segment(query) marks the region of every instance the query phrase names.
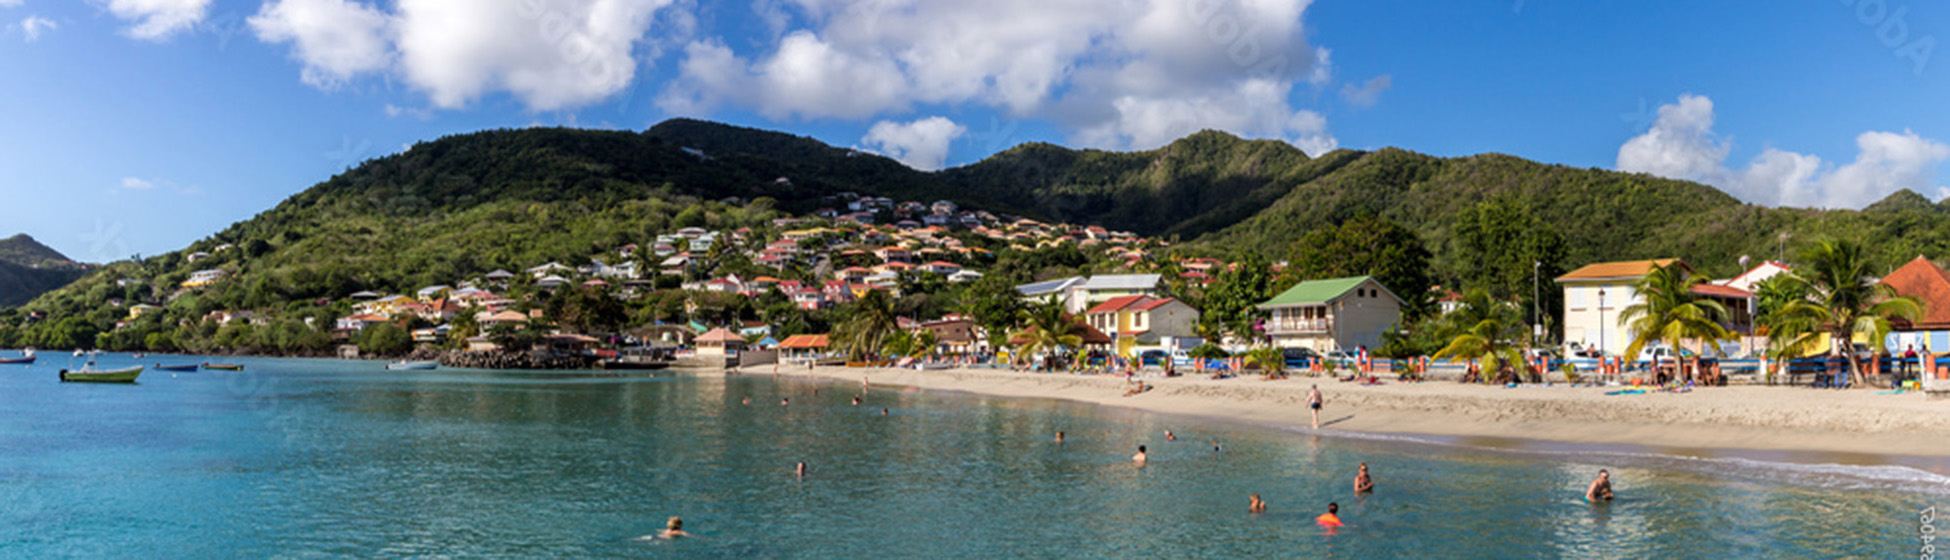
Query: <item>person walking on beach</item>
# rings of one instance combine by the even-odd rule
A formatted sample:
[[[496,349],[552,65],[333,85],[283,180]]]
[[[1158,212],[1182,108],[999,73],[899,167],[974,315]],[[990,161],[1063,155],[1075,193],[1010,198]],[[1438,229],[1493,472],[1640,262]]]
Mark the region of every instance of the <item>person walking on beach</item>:
[[[1373,492],[1374,484],[1370,476],[1368,465],[1363,461],[1359,466],[1359,471],[1354,481],[1354,490],[1357,494]]]
[[[1312,415],[1312,429],[1319,429],[1319,416],[1324,400],[1316,384],[1311,387],[1307,399],[1307,403]]]
[[[1139,445],[1137,453],[1132,456],[1132,460],[1136,463],[1141,466],[1146,463],[1148,458],[1147,449],[1145,445]]]
[[[1601,501],[1609,501],[1614,499],[1614,496],[1608,470],[1601,469],[1596,479],[1592,482],[1585,495],[1588,502],[1595,503]]]

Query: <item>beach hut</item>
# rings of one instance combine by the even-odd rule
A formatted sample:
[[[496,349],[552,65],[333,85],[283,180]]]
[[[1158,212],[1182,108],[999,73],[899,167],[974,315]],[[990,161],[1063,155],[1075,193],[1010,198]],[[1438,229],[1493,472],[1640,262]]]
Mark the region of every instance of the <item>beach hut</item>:
[[[745,340],[729,330],[722,328],[716,328],[695,339],[698,355],[703,356],[727,356],[734,355],[745,347]]]
[[[791,335],[777,346],[782,358],[791,359],[817,358],[824,354],[829,346],[829,335],[823,334],[803,334],[799,335]]]

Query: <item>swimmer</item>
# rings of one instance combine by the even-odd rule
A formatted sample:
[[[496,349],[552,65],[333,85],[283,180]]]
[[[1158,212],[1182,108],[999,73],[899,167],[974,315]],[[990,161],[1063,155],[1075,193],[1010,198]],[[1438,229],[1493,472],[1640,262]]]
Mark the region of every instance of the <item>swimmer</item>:
[[[1321,526],[1330,528],[1343,526],[1343,523],[1338,516],[1338,503],[1329,502],[1327,510],[1327,513],[1321,515],[1316,518],[1316,522]]]
[[[809,470],[807,463],[803,461],[797,463],[795,471],[797,476],[802,477],[806,476],[808,474]]]
[[[1614,499],[1614,496],[1608,470],[1601,469],[1596,479],[1592,482],[1585,495],[1588,502],[1609,501]]]
[[[1355,493],[1367,493],[1374,491],[1374,484],[1370,476],[1368,465],[1363,461],[1359,466],[1359,471],[1354,481],[1354,489]]]
[[[1055,435],[1055,442],[1060,443],[1064,442],[1065,434],[1063,431],[1057,431]]]
[[[683,523],[681,517],[673,516],[668,519],[666,529],[656,534],[637,538],[636,541],[667,540],[675,540],[679,538],[692,537],[694,536],[682,530]]]
[[[1249,495],[1249,513],[1263,513],[1266,509],[1266,504],[1256,492]]]
[[[751,400],[749,396],[742,398],[742,404],[747,406],[750,405]]]
[[[1141,466],[1146,463],[1148,458],[1147,449],[1145,445],[1139,445],[1137,453],[1132,456],[1132,460]]]
[[[861,396],[854,396],[851,401],[852,406],[859,406],[862,402]]]
[[[782,398],[780,404],[782,406],[789,406],[789,398]]]
[[[1169,430],[1166,430],[1165,433],[1166,439],[1169,441],[1174,441],[1177,439],[1173,433]]]
[[[889,409],[885,408],[882,410],[880,415],[885,416],[889,415]]]
[[[1216,453],[1221,451],[1220,443],[1215,441],[1212,444],[1212,450]]]

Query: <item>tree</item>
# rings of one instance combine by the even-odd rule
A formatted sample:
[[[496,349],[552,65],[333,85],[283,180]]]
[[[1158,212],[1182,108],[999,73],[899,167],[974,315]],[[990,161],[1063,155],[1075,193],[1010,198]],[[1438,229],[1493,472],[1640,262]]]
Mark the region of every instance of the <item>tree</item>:
[[[1801,254],[1801,267],[1789,275],[1789,282],[1798,285],[1787,288],[1805,290],[1809,298],[1788,303],[1775,313],[1770,321],[1784,343],[1782,347],[1805,349],[1816,345],[1820,336],[1827,335],[1831,352],[1846,358],[1851,371],[1862,374],[1862,364],[1850,347],[1855,336],[1866,337],[1878,353],[1884,350],[1885,338],[1895,320],[1914,321],[1924,315],[1924,304],[1914,297],[1897,295],[1891,286],[1873,281],[1873,270],[1864,248],[1853,240],[1820,239]]]
[[[1451,341],[1435,353],[1434,357],[1443,359],[1458,358],[1483,361],[1484,370],[1500,372],[1497,376],[1483,376],[1483,382],[1504,378],[1504,373],[1513,374],[1523,361],[1517,342],[1523,335],[1521,322],[1512,307],[1492,298],[1486,290],[1474,288],[1464,295],[1462,307],[1445,317],[1445,333]]]
[[[707,217],[702,207],[697,205],[692,205],[679,213],[673,220],[672,225],[677,228],[700,227],[704,227],[707,222]]]
[[[1042,301],[1033,303],[1019,311],[1019,323],[1024,328],[1012,339],[1021,340],[1017,347],[1019,355],[1024,356],[1043,353],[1046,360],[1070,349],[1081,347],[1083,343],[1083,336],[1087,331],[1085,326],[1066,311],[1060,301],[1053,296]]]
[[[1415,318],[1425,316],[1431,309],[1429,293],[1434,281],[1430,274],[1431,255],[1415,232],[1397,223],[1369,215],[1349,220],[1335,227],[1313,230],[1291,245],[1287,254],[1288,263],[1283,273],[1288,284],[1310,279],[1370,276],[1406,300],[1408,317]]]
[[[1263,257],[1250,253],[1217,274],[1215,280],[1195,306],[1200,309],[1199,328],[1211,338],[1229,335],[1242,339],[1252,339],[1259,321],[1266,314],[1256,306],[1271,298],[1280,287]]]
[[[359,335],[358,346],[362,353],[381,356],[390,356],[402,354],[411,349],[413,344],[410,334],[406,331],[390,323],[382,322],[366,327]]]
[[[898,319],[893,312],[891,297],[882,290],[870,290],[851,306],[850,312],[836,330],[834,344],[851,358],[861,360],[872,360],[880,357],[888,338],[899,332]]]
[[[1019,326],[1020,312],[1024,307],[1020,292],[1000,278],[991,276],[972,282],[962,292],[954,308],[973,321],[992,337],[999,336],[1015,331]]]
[[[1557,230],[1539,217],[1525,200],[1505,195],[1480,203],[1460,215],[1452,239],[1449,268],[1463,287],[1485,289],[1494,300],[1520,302],[1522,317],[1555,317],[1562,297],[1561,290],[1541,289],[1534,285],[1562,274],[1566,251],[1565,239]]]
[[[1729,313],[1721,303],[1695,294],[1692,289],[1705,281],[1703,277],[1686,273],[1675,263],[1667,266],[1654,265],[1643,277],[1633,283],[1633,289],[1642,300],[1625,308],[1619,313],[1618,324],[1636,334],[1623,353],[1629,360],[1650,343],[1660,342],[1677,351],[1684,340],[1718,341],[1732,338],[1733,334],[1722,325]],[[1715,344],[1714,351],[1719,354],[1719,348]]]

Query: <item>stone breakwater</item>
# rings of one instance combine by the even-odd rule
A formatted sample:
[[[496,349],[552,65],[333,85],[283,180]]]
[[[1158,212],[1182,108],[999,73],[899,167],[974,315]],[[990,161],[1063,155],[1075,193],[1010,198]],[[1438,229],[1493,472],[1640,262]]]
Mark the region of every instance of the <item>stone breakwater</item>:
[[[533,351],[529,352],[492,352],[444,351],[421,357],[418,352],[412,359],[437,359],[443,367],[490,369],[561,370],[568,369],[595,369],[601,365],[595,357]]]

